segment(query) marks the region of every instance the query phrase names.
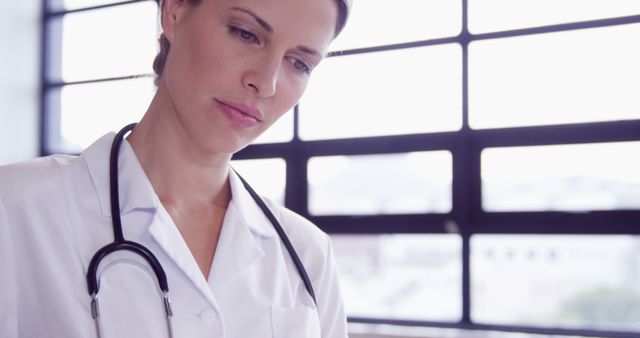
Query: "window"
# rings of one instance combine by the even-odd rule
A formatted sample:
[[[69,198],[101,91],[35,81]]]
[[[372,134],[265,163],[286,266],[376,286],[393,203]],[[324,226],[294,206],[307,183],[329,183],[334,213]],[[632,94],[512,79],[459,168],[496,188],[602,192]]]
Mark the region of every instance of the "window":
[[[637,275],[640,271],[640,237],[625,235],[598,236],[594,235],[474,235],[471,242],[473,280],[471,290],[473,306],[471,316],[474,322],[497,324],[543,326],[608,330],[619,330],[638,331],[640,327],[637,309],[640,305],[640,298],[638,292]]]
[[[389,214],[445,213],[451,211],[451,181],[452,177],[451,154],[446,151],[433,151],[392,154],[339,156],[323,156],[310,158],[308,162],[309,212],[313,215],[366,215]]]
[[[335,253],[339,260],[339,272],[342,278],[341,283],[347,314],[363,318],[369,317],[402,320],[423,320],[455,322],[461,320],[462,308],[462,278],[461,241],[460,236],[453,234],[382,234],[368,235],[359,234],[355,235],[333,235],[332,239]]]
[[[130,1],[126,2],[102,1],[59,1],[46,1],[44,51],[45,55],[43,71],[44,89],[42,120],[42,153],[67,152],[79,152],[104,133],[140,119],[151,100],[154,90],[151,66],[157,50],[156,44],[158,7],[156,1]]]
[[[255,143],[234,156],[234,165],[259,191],[315,222],[332,236],[350,321],[559,335],[632,337],[640,334],[640,101],[640,43],[640,1],[530,0],[436,0],[356,1],[348,27],[332,46],[333,53],[316,69],[301,103]],[[48,0],[46,7],[42,153],[79,151],[105,132],[140,118],[153,94],[151,63],[156,52],[157,10],[156,1],[92,1]]]

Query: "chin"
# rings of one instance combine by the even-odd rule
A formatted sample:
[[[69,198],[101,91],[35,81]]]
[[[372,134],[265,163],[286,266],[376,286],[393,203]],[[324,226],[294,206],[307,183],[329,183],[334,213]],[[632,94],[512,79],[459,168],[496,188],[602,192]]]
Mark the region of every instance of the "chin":
[[[239,138],[229,137],[223,140],[218,140],[214,146],[217,151],[225,153],[234,154],[240,151],[245,148],[253,142],[255,138],[248,139],[246,138]]]

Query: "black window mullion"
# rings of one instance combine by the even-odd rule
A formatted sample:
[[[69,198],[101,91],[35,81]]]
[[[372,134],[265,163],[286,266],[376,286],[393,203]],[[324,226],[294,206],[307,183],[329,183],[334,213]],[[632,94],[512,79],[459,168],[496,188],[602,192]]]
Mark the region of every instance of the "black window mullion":
[[[640,120],[583,123],[560,125],[472,130],[469,125],[469,65],[468,45],[475,41],[629,24],[640,23],[640,15],[536,27],[473,35],[468,30],[468,0],[462,0],[462,32],[457,36],[332,52],[329,57],[372,53],[383,51],[458,43],[462,49],[462,128],[457,131],[436,133],[329,140],[300,140],[298,131],[300,114],[297,105],[294,110],[293,138],[290,142],[252,145],[235,155],[233,159],[251,159],[281,157],[286,161],[285,205],[313,221],[326,232],[340,234],[379,234],[392,233],[425,234],[459,233],[462,241],[462,312],[460,321],[451,323],[372,318],[349,318],[354,322],[428,326],[467,329],[571,335],[625,337],[636,337],[637,333],[563,329],[520,326],[474,324],[471,320],[471,295],[470,238],[476,234],[560,234],[639,235],[640,210],[597,211],[582,213],[559,212],[486,212],[482,210],[480,156],[483,149],[494,147],[504,147],[633,141],[640,141]],[[448,149],[453,157],[452,208],[451,213],[437,214],[320,216],[310,214],[308,208],[308,183],[307,162],[313,156],[358,155],[374,155]],[[49,75],[61,68],[61,25],[53,30],[50,22],[66,14],[124,5],[142,1],[160,1],[156,0],[132,0],[73,10],[50,10],[51,0],[43,0],[41,47],[40,151],[43,156],[52,153],[50,138],[60,131],[60,96],[50,94],[66,85],[81,84],[129,78],[96,79],[71,83],[51,81]]]
[[[352,215],[324,216],[302,214],[316,224],[326,232],[334,234],[441,234],[450,233],[449,225],[452,217],[448,214],[403,214],[381,215]]]
[[[50,7],[52,6],[45,6],[45,12],[44,10],[45,19],[49,19],[54,17],[61,16],[72,13],[76,13],[95,10],[103,9],[105,8],[121,6],[145,1],[153,1],[159,3],[160,0],[130,0],[126,1],[123,1],[94,6],[68,10],[51,10]],[[43,0],[47,3],[51,2],[51,0]]]
[[[473,221],[476,233],[491,234],[547,234],[551,235],[578,234],[621,235],[640,235],[640,210],[617,210],[613,211],[567,212],[502,212],[482,213],[475,216]]]
[[[640,120],[630,120],[628,121],[620,121],[585,123],[560,125],[523,127],[493,129],[475,130],[471,131],[474,144],[482,148],[495,147],[525,146],[570,144],[635,141],[640,140]]]
[[[462,282],[461,299],[462,303],[461,324],[466,325],[471,324],[471,274],[470,259],[471,255],[470,242],[473,230],[470,226],[470,211],[476,200],[480,199],[479,188],[479,176],[477,182],[474,178],[477,173],[478,177],[480,172],[476,168],[473,159],[469,156],[473,154],[470,141],[469,108],[469,45],[471,36],[468,29],[468,0],[462,0],[462,29],[459,37],[462,51],[462,127],[459,133],[460,137],[459,146],[454,154],[452,191],[453,203],[453,217],[456,221],[460,232],[462,245],[461,249],[462,269],[461,274]],[[476,196],[476,187],[479,191]]]
[[[601,19],[578,22],[574,22],[552,25],[547,25],[539,27],[534,27],[503,31],[477,34],[473,36],[473,40],[482,40],[531,35],[535,34],[554,33],[560,32],[594,28],[598,28],[621,25],[627,24],[640,23],[640,15],[632,15],[623,17]]]
[[[293,151],[290,157],[287,158],[287,183],[286,192],[292,194],[289,196],[285,195],[286,206],[296,212],[303,215],[308,213],[308,175],[307,164],[310,157],[303,151],[304,145],[301,141],[294,139],[293,141]],[[290,182],[292,186],[288,186]]]

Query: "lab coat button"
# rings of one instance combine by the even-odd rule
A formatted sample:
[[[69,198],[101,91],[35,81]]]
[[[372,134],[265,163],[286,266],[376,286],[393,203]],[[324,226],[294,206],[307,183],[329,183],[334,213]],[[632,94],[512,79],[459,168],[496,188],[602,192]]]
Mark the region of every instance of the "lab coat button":
[[[200,314],[200,320],[204,323],[209,325],[214,323],[216,319],[216,316],[213,310],[209,308],[205,308]]]

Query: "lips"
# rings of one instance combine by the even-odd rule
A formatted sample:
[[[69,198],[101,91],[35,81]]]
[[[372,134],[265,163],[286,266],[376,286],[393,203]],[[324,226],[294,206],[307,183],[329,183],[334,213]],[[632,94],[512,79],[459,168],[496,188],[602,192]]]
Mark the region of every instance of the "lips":
[[[224,101],[215,99],[216,104],[220,109],[232,123],[240,127],[251,127],[263,122],[263,116],[260,110],[249,105],[240,102]]]

